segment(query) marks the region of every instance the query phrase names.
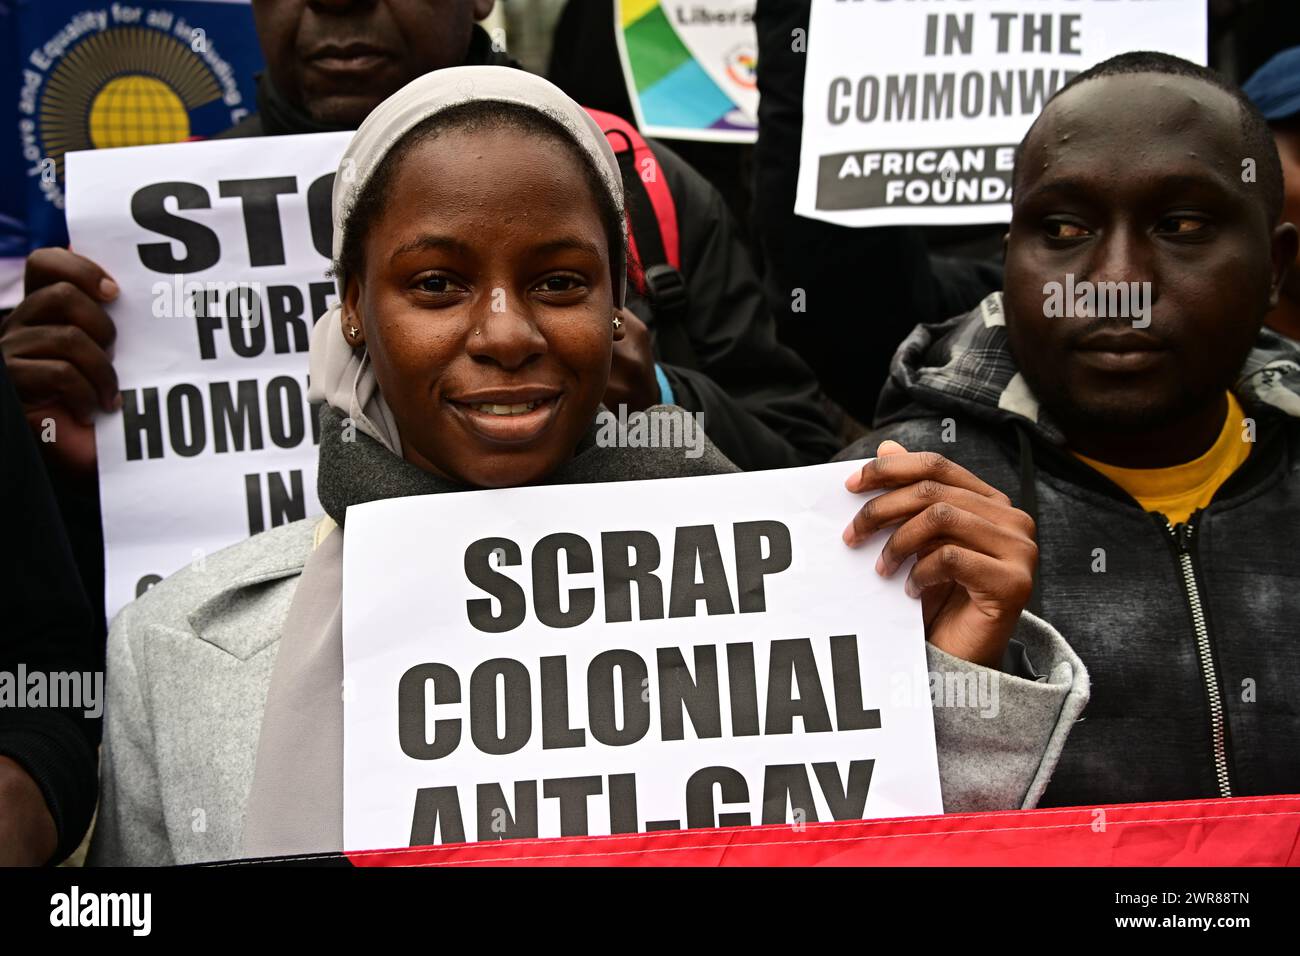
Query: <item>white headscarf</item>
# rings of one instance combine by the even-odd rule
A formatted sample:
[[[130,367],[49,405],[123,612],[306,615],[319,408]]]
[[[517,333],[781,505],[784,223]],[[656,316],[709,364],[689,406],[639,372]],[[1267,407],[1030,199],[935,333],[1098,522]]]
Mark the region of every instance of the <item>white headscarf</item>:
[[[587,155],[622,216],[624,207],[621,177],[616,158],[598,124],[583,108],[547,80],[514,68],[495,66],[466,66],[438,70],[419,77],[381,103],[367,118],[352,139],[339,165],[332,192],[333,254],[336,264],[341,256],[345,229],[352,207],[381,162],[407,133],[424,121],[454,106],[481,101],[511,103],[533,109],[556,121]],[[401,455],[401,444],[395,418],[384,400],[364,347],[354,348],[343,333],[340,315],[347,277],[340,271],[336,277],[339,300],[317,321],[311,340],[309,359],[309,401],[325,401],[351,419],[359,430],[375,439],[395,454]],[[621,247],[614,250],[615,304],[621,308],[626,293],[626,270]]]

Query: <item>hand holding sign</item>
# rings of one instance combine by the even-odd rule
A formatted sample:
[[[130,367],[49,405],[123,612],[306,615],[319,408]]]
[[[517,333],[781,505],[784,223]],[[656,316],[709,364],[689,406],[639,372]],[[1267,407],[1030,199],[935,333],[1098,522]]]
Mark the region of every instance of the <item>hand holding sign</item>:
[[[955,463],[935,453],[909,453],[897,442],[885,441],[877,455],[846,481],[846,487],[855,493],[892,489],[865,502],[843,534],[848,545],[857,545],[882,528],[895,527],[878,560],[877,571],[886,576],[894,574],[908,557],[919,558],[907,578],[908,593],[921,596],[927,640],[949,654],[984,666],[997,667],[1032,591],[1037,555],[1034,522],[1028,514],[1013,507],[1009,498]]]
[[[0,349],[21,401],[37,421],[57,415],[57,427],[63,433],[53,446],[60,459],[77,470],[94,469],[94,443],[90,423],[94,410],[112,411],[120,401],[117,378],[107,350],[115,339],[115,328],[103,305],[118,297],[118,286],[96,263],[67,249],[51,248],[34,251],[26,261],[25,298],[7,318],[0,333]]]

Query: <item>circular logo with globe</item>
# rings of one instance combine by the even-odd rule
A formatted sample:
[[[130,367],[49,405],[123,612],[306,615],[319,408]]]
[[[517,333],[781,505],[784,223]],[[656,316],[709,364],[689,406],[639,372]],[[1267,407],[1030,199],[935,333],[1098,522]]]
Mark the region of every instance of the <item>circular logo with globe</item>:
[[[240,108],[245,101],[232,70],[209,45],[205,32],[174,20],[158,26],[89,24],[79,34],[64,31],[56,55],[48,56],[39,87],[23,91],[31,120],[19,125],[30,130],[25,159],[36,159],[49,171],[41,188],[47,200],[61,209],[64,156],[72,151],[147,145],[183,141],[197,135],[209,135],[229,127],[248,110]]]
[[[134,74],[112,78],[94,97],[89,108],[88,134],[93,148],[107,148],[181,141],[190,136],[189,112],[178,93],[164,81],[152,76]]]

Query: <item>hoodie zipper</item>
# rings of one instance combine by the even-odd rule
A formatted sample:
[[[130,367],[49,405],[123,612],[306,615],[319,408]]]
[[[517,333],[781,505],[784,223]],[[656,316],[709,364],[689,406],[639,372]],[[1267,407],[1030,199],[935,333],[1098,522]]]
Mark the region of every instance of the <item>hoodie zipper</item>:
[[[1165,526],[1175,545],[1177,558],[1183,579],[1185,594],[1191,612],[1199,660],[1209,702],[1215,774],[1221,798],[1232,796],[1227,753],[1225,715],[1210,638],[1195,572],[1192,553],[1192,539],[1196,528],[1194,514],[1185,522],[1175,526],[1162,516]]]

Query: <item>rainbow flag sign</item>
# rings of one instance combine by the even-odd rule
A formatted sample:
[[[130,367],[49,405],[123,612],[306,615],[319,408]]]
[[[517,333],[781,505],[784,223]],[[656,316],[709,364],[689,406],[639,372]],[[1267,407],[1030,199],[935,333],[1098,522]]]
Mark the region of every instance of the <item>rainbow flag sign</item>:
[[[615,0],[617,37],[626,81],[639,125],[645,134],[664,138],[753,143],[757,133],[757,42],[753,22],[754,0],[710,0],[687,2],[676,0]]]

